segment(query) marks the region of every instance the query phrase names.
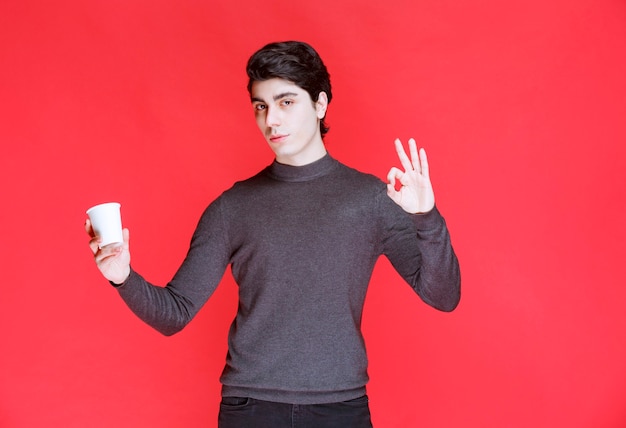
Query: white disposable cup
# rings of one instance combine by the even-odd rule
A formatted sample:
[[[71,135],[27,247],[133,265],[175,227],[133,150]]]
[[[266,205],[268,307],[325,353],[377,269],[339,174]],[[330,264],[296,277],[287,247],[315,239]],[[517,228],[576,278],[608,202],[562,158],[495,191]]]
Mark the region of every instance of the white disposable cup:
[[[116,202],[111,202],[97,205],[88,209],[86,214],[89,216],[93,230],[96,236],[100,238],[99,248],[102,248],[108,245],[116,244],[120,246],[123,242],[122,224],[121,221],[120,204]]]

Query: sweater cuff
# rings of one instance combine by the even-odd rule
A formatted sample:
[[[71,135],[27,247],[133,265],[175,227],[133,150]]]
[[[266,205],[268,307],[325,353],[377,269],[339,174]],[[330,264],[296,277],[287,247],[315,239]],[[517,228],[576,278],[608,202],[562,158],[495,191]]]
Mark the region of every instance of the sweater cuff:
[[[442,224],[443,218],[438,210],[436,204],[431,210],[425,213],[412,214],[411,217],[418,230],[429,230],[438,228]]]
[[[110,284],[115,288],[119,288],[127,284],[130,278],[133,275],[133,271],[131,267],[130,272],[126,279],[121,283],[119,283],[119,284],[112,281],[109,281]]]

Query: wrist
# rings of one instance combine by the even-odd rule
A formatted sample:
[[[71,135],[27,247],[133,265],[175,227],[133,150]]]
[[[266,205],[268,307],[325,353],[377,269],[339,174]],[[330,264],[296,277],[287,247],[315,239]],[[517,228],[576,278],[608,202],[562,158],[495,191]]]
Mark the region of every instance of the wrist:
[[[117,287],[123,286],[126,282],[130,276],[131,271],[129,267],[125,275],[121,275],[118,277],[113,278],[109,278],[109,282],[112,286]]]

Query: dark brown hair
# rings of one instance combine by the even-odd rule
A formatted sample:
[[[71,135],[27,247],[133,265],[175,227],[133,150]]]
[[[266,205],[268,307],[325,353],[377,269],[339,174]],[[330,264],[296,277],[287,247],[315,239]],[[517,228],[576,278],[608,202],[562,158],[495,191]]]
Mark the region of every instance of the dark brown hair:
[[[329,104],[332,98],[330,76],[319,54],[307,43],[296,41],[285,41],[268,44],[256,52],[249,58],[246,69],[249,79],[247,89],[250,94],[253,82],[268,80],[274,78],[281,78],[289,81],[306,91],[314,102],[318,100],[320,92],[326,92]],[[323,138],[329,129],[325,122],[325,117],[320,122],[320,131]]]

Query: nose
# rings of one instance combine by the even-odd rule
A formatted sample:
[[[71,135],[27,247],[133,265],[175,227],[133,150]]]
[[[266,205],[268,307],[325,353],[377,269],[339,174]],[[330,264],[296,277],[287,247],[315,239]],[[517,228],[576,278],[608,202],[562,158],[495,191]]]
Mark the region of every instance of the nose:
[[[271,127],[276,127],[280,125],[280,117],[279,113],[276,108],[270,107],[268,106],[266,110],[266,115],[265,120],[266,126]]]

